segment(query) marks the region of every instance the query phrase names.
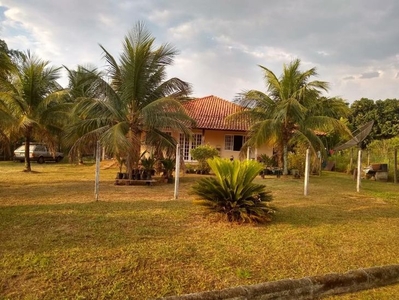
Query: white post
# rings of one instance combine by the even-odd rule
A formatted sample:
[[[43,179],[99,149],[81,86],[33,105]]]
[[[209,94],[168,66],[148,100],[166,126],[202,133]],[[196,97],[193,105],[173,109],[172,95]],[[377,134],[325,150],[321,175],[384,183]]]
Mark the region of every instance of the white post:
[[[100,166],[100,158],[101,154],[100,141],[97,141],[96,150],[96,159],[95,178],[95,201],[98,201],[99,197],[99,184]]]
[[[304,195],[307,196],[308,194],[308,185],[309,181],[310,163],[310,151],[308,148],[306,151],[305,174],[304,185]]]
[[[250,147],[247,147],[247,160],[250,160]]]
[[[176,157],[175,174],[175,179],[174,196],[174,200],[177,200],[178,198],[179,177],[180,171],[180,146],[178,143],[176,146]]]
[[[358,158],[357,175],[357,192],[360,192],[361,180],[361,161],[362,151],[363,150],[359,149],[358,154]]]

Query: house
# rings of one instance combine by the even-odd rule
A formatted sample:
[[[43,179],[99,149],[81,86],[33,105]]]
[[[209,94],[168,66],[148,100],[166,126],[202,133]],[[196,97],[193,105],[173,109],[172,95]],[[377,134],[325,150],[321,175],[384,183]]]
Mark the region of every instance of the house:
[[[184,161],[188,162],[192,161],[190,150],[200,145],[207,144],[217,149],[220,153],[220,157],[225,158],[229,158],[232,156],[238,160],[240,151],[247,138],[247,133],[249,129],[249,123],[244,119],[240,119],[232,121],[226,121],[226,117],[245,108],[231,102],[212,95],[202,98],[198,98],[184,102],[183,105],[188,115],[196,121],[196,127],[192,129],[193,135],[191,138],[181,133],[175,132],[170,133],[179,143],[181,148]],[[274,153],[271,146],[265,145],[255,149],[250,149],[249,155],[250,159],[255,158],[262,154],[270,156]]]

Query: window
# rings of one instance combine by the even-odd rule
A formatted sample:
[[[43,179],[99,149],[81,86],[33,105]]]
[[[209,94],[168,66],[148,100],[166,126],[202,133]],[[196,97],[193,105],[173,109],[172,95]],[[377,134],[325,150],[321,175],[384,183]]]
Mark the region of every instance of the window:
[[[190,150],[195,148],[201,145],[202,143],[202,134],[193,134],[191,141],[188,135],[180,134],[179,142],[181,147],[181,156],[182,154],[184,160],[187,161],[193,160],[192,159],[190,154]]]
[[[240,151],[244,143],[246,142],[247,138],[246,136],[240,135],[225,135],[225,150],[238,151]]]

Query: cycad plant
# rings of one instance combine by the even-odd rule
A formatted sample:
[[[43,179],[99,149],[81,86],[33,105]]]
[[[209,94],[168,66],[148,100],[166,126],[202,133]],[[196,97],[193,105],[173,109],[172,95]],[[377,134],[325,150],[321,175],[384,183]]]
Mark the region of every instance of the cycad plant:
[[[253,183],[253,181],[263,168],[261,164],[255,161],[251,161],[247,160],[243,161],[236,160],[232,161],[226,159],[214,158],[207,161],[215,176],[200,179],[192,188],[193,193],[201,197],[201,200],[196,202],[208,207],[214,211],[225,215],[228,221],[241,223],[250,222],[262,223],[267,221],[271,221],[271,216],[275,211],[267,204],[272,200],[272,196],[265,189],[265,185]]]

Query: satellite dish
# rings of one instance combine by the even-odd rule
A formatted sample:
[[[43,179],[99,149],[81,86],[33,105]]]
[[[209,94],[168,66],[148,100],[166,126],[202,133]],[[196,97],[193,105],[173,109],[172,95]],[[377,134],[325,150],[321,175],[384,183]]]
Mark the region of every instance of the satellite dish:
[[[371,121],[362,126],[354,132],[353,133],[353,138],[347,142],[339,146],[334,148],[334,150],[338,151],[353,147],[353,146],[360,146],[360,143],[367,137],[371,130],[373,125],[374,121]],[[356,171],[357,183],[357,192],[360,192],[361,172],[361,161],[362,151],[360,147],[359,147],[358,154],[358,162]]]
[[[374,120],[365,124],[352,133],[353,137],[353,138],[345,143],[341,145],[334,148],[335,151],[345,150],[354,146],[360,146],[360,143],[368,136],[371,131],[372,127],[374,123]]]

